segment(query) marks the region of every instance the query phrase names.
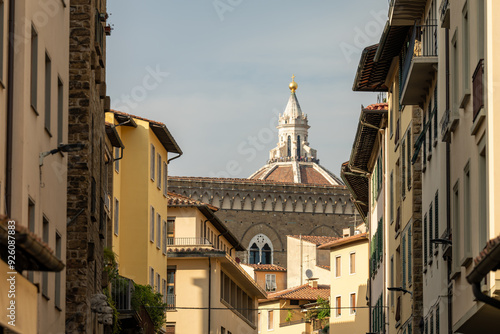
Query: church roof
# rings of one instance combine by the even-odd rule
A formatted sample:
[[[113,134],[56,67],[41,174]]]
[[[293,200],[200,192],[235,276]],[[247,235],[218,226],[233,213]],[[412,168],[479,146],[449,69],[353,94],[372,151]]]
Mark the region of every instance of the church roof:
[[[249,179],[270,181],[275,182],[308,184],[332,186],[344,185],[341,179],[314,161],[302,161],[300,159],[296,161],[271,161],[249,177]]]

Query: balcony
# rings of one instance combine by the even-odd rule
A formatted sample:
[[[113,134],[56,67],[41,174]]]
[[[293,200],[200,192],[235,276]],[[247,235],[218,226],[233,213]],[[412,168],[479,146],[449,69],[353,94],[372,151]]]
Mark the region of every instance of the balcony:
[[[458,110],[450,111],[451,110],[446,110],[440,122],[441,128],[441,133],[442,141],[445,142],[449,141],[451,136],[451,133],[455,131],[456,127],[458,126],[459,118],[459,114]]]
[[[441,3],[439,13],[440,13],[441,25],[442,28],[449,28],[450,26],[450,1],[448,0],[442,0]]]
[[[437,25],[425,25],[419,26],[415,25],[412,30],[408,45],[406,56],[403,61],[401,85],[403,87],[400,99],[401,105],[419,105],[424,103],[425,98],[428,94],[431,84],[437,71],[438,60],[437,51],[437,33],[438,29]]]
[[[112,282],[111,287],[111,296],[113,300],[118,311],[131,311],[132,309],[131,303],[132,297],[134,290],[134,285],[132,280],[122,277],[118,277]]]
[[[171,247],[172,246],[204,246],[213,247],[212,243],[205,238],[201,237],[176,237],[172,238],[167,238],[167,246]]]
[[[390,26],[408,26],[413,25],[415,21],[420,20],[424,13],[427,2],[427,0],[391,0],[389,6],[389,12],[388,16],[390,21]]]
[[[172,294],[167,294],[166,301],[167,307],[167,311],[177,310],[176,309],[176,295]]]

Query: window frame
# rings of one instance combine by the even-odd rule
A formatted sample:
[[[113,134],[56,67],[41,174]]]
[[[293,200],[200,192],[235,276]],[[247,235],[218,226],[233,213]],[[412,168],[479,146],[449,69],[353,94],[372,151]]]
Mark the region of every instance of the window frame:
[[[336,255],[335,258],[335,278],[340,278],[341,276],[342,271],[341,268],[342,262],[341,255]]]

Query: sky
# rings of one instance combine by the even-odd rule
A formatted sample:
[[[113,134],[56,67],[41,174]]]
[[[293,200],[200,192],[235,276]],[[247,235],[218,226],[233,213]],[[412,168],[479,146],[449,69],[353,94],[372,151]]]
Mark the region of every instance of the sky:
[[[109,21],[114,29],[107,39],[107,85],[112,108],[165,123],[184,153],[169,164],[169,176],[247,177],[264,165],[269,157],[269,152],[278,142],[277,132],[278,114],[283,113],[290,94],[288,86],[293,73],[298,86],[296,94],[303,112],[309,116],[309,145],[317,150],[321,165],[339,176],[340,165],[349,159],[359,117],[361,106],[377,102],[377,94],[351,91],[363,47],[378,43],[387,18],[388,0],[353,0],[349,1],[247,0],[108,0]]]

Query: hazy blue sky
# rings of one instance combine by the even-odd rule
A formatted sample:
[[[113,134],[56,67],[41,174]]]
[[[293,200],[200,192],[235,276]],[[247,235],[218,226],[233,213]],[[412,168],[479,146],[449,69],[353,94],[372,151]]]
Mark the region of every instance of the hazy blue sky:
[[[115,27],[108,40],[107,85],[113,108],[166,123],[185,154],[170,164],[168,175],[248,177],[268,160],[269,151],[277,144],[277,114],[283,112],[290,94],[288,87],[293,73],[299,86],[296,94],[303,110],[309,116],[309,143],[317,151],[322,165],[338,175],[341,163],[348,160],[360,112],[360,106],[376,102],[376,94],[352,92],[352,86],[362,48],[378,42],[387,16],[388,0],[310,1],[282,0],[267,1],[261,0],[158,0],[154,1],[108,0],[108,11],[112,14],[109,20]]]

